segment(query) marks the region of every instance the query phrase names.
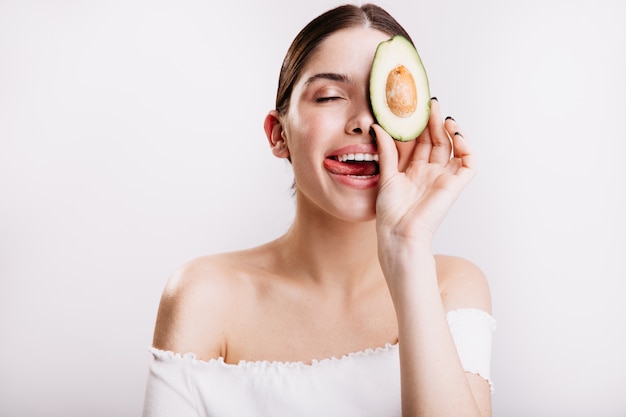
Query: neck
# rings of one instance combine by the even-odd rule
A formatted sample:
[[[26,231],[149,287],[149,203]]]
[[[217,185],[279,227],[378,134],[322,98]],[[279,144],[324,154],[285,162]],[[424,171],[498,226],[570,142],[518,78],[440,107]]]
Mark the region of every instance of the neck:
[[[279,241],[286,265],[293,276],[324,286],[343,287],[348,291],[368,281],[382,277],[378,260],[375,220],[356,222],[350,222],[333,217],[325,213],[314,213],[315,209],[299,203],[294,221],[291,227]]]

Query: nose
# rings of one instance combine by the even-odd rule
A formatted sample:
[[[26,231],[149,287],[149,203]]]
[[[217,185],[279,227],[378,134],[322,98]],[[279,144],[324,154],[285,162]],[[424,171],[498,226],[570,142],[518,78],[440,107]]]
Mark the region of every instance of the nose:
[[[346,132],[350,134],[355,134],[360,135],[364,133],[370,135],[371,126],[375,121],[371,110],[368,102],[364,100],[366,102],[354,107],[353,112],[349,117],[346,124]]]

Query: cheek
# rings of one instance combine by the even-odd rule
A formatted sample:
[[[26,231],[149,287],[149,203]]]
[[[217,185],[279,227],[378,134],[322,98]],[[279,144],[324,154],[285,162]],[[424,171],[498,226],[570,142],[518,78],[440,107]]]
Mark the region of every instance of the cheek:
[[[331,122],[328,117],[320,114],[307,114],[299,117],[290,124],[288,132],[289,140],[288,142],[290,150],[301,153],[303,152],[306,154],[312,151],[322,143],[325,138],[329,137],[331,129]]]
[[[292,165],[295,168],[308,165],[311,158],[310,157],[313,151],[314,145],[315,135],[313,130],[307,128],[303,125],[293,126],[285,133],[287,137],[286,141],[289,152]]]

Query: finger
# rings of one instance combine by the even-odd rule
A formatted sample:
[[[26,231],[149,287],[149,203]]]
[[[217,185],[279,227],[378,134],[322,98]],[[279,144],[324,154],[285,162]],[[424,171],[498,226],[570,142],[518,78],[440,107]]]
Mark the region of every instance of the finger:
[[[452,149],[452,145],[449,134],[444,127],[444,122],[441,116],[439,103],[437,99],[431,100],[431,111],[427,129],[428,128],[432,144],[432,149],[430,155],[430,162],[443,165],[447,164],[450,159]]]
[[[428,127],[427,129],[426,127],[416,140],[417,143],[412,157],[412,161],[422,161],[429,162],[432,149],[432,142]]]
[[[471,146],[464,133],[455,120],[451,117],[447,117],[444,123],[446,130],[452,139],[454,158],[461,160],[461,167],[467,168],[473,170],[475,169],[475,165],[473,153]]]
[[[417,144],[411,161],[424,161],[429,162],[433,146],[431,135],[429,130],[428,125],[416,139]],[[431,110],[434,103],[438,103],[436,96],[431,99]]]
[[[417,141],[402,141],[394,140],[394,144],[397,150],[398,154],[398,168],[399,172],[405,172],[407,168],[410,164],[414,158]]]
[[[373,124],[372,129],[374,132],[377,145],[379,160],[379,172],[381,179],[383,179],[394,175],[398,173],[398,151],[393,140],[385,130],[377,124]]]

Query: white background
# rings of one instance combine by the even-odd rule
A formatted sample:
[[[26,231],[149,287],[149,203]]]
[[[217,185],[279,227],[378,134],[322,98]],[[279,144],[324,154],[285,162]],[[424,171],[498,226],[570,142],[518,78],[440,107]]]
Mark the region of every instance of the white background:
[[[291,0],[239,1],[39,1],[0,1],[0,416],[138,416],[141,411],[151,338],[160,293],[169,274],[182,263],[199,255],[251,246],[275,238],[289,226],[293,212],[290,167],[271,155],[262,130],[263,116],[273,105],[279,67],[290,40],[311,18],[338,3],[334,1],[296,2]],[[480,163],[479,173],[453,209],[436,239],[437,251],[464,256],[480,265],[490,280],[497,323],[492,365],[495,415],[505,417],[581,416],[626,417],[626,183],[626,31],[623,1],[390,1],[380,2],[412,33],[429,74],[432,89],[447,115],[452,115],[469,133]]]

